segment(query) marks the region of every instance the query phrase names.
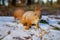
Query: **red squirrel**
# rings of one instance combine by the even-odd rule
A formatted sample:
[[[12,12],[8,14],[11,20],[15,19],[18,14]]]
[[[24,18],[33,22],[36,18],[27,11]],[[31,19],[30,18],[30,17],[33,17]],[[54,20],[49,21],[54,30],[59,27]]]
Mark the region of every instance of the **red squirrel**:
[[[36,23],[36,28],[38,28],[38,25],[40,18],[39,18],[41,14],[40,9],[40,7],[38,6],[36,6],[34,11],[29,11],[25,12],[23,16],[22,17],[21,22],[24,26],[25,24],[25,29],[28,30],[34,22],[35,25]]]
[[[23,8],[21,9],[15,10],[14,12],[14,16],[15,20],[18,19],[19,19],[22,24],[24,25],[26,30],[28,30],[34,22],[35,25],[36,23],[36,28],[38,28],[38,24],[40,19],[41,12],[40,11],[40,6],[35,6],[35,10],[33,11],[27,11],[25,12]]]

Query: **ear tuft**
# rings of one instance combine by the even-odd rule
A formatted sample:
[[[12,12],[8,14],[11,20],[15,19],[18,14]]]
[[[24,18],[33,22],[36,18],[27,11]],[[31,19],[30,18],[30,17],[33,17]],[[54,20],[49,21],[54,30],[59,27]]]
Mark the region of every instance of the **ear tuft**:
[[[38,5],[36,5],[35,8],[36,12],[38,10],[40,10],[40,6]]]

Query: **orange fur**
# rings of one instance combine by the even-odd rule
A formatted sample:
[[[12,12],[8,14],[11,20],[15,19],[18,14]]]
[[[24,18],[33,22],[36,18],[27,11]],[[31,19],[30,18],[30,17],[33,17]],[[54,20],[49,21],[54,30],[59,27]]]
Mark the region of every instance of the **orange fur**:
[[[39,17],[35,15],[33,11],[29,11],[25,13],[22,18],[21,22],[23,25],[26,24],[25,26],[27,26],[25,28],[26,30],[29,29],[33,22],[34,23],[36,24],[36,28],[38,28],[38,25]]]
[[[21,20],[22,17],[24,13],[25,12],[23,8],[19,8],[21,9],[17,9],[14,11],[14,15],[15,21],[16,19]]]
[[[26,26],[25,29],[28,30],[32,24],[33,23],[37,24],[36,25],[36,28],[38,28],[38,24],[40,15],[41,15],[40,11],[40,7],[35,7],[35,11],[30,11],[24,12],[26,13],[22,16],[21,23]]]
[[[24,13],[24,10],[22,9],[17,10],[14,12],[14,16],[15,20],[16,18],[20,20],[22,24],[26,26],[25,28],[27,31],[34,22],[36,24],[36,28],[38,28],[38,24],[40,15],[41,15],[40,11],[40,7],[38,5],[36,8],[35,6],[35,11],[28,11]]]

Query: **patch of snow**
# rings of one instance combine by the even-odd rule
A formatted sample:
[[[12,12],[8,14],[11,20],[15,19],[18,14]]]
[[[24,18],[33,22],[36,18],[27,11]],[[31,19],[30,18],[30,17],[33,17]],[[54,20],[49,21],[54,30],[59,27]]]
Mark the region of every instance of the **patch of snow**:
[[[8,33],[10,30],[11,29],[5,26],[0,26],[0,38],[2,38],[8,35]]]
[[[50,31],[48,30],[51,29],[51,28],[52,27],[47,24],[39,23],[40,28],[46,31]]]
[[[42,18],[40,19],[47,20],[48,20],[48,16],[42,16]]]
[[[32,40],[41,40],[40,37],[34,36],[33,35]]]
[[[14,21],[14,18],[13,17],[0,17],[0,33],[1,35],[0,35],[0,38],[3,38],[2,40],[27,40],[28,39],[28,40],[41,40],[40,38],[41,29],[46,31],[50,33],[46,33],[45,35],[44,32],[42,31],[43,35],[42,35],[42,40],[60,40],[60,36],[59,35],[60,35],[60,31],[54,30],[53,29],[51,30],[51,26],[49,26],[49,24],[53,24],[54,25],[55,24],[55,27],[56,25],[58,26],[60,26],[60,25],[57,25],[58,22],[57,22],[58,21],[53,18],[53,19],[49,18],[49,20],[48,20],[49,24],[42,24],[42,23],[39,23],[39,26],[40,28],[36,29],[36,28],[34,28],[35,26],[31,26],[31,28],[29,30],[25,30],[23,24],[20,23],[17,24],[16,22],[13,22]],[[47,20],[48,19],[48,16],[42,16],[42,19]],[[3,19],[5,19],[3,20]],[[42,28],[40,29],[40,28]],[[9,31],[10,31],[10,32]]]
[[[43,36],[43,40],[60,40],[60,31],[54,30],[49,30],[51,31],[47,34]]]
[[[15,18],[11,17],[6,16],[8,17],[4,16],[0,16],[0,22],[10,22],[15,20],[13,19]]]

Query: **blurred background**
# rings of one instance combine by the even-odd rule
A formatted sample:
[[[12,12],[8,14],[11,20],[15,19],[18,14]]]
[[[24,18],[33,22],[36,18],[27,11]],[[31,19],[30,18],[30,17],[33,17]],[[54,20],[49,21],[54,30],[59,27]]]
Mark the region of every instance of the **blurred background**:
[[[13,16],[13,12],[16,8],[20,8],[21,7],[25,8],[25,10],[34,10],[34,6],[38,5],[37,4],[41,6],[41,11],[42,15],[60,15],[60,0],[0,0],[0,16]]]

